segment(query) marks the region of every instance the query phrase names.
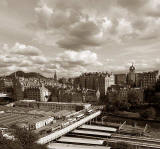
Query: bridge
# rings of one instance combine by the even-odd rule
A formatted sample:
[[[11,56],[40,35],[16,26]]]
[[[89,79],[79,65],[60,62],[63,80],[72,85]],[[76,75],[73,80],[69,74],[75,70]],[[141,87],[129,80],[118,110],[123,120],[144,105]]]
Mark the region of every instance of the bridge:
[[[90,121],[95,118],[101,114],[101,111],[99,110],[97,111],[96,111],[93,113],[87,116],[82,119],[81,119],[78,121],[66,127],[56,131],[44,137],[41,138],[36,142],[40,144],[45,144],[57,139],[73,130],[86,123]]]
[[[111,142],[125,142],[131,144],[135,146],[138,146],[152,148],[160,148],[160,139],[150,138],[147,137],[129,136],[121,134],[117,134],[117,129],[115,128],[108,127],[104,126],[86,125],[86,123],[87,123],[94,119],[101,114],[101,110],[95,111],[89,115],[87,115],[81,119],[73,123],[48,135],[41,138],[36,142],[40,144],[45,144],[50,143],[51,147],[55,142],[53,143],[51,142],[55,140],[56,140],[56,143],[58,145],[57,142],[59,143],[64,142],[61,146],[65,143],[64,140],[65,137],[61,137],[65,135],[70,142],[74,142],[73,144],[77,141],[69,138],[75,137],[81,139],[82,143],[86,142],[86,139],[90,139],[91,143],[95,143],[95,141],[93,141],[93,138],[97,142],[98,140],[102,140],[103,143],[104,141]],[[121,125],[125,125],[126,122],[123,122],[125,123]]]

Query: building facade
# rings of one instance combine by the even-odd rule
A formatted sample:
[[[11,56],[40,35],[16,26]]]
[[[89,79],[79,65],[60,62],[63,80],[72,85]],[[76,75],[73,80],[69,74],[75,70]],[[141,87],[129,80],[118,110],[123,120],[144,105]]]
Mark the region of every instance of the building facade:
[[[141,80],[141,87],[143,88],[147,88],[154,87],[155,86],[157,81],[159,78],[159,71],[154,71],[150,72],[146,72],[142,73]]]
[[[131,86],[132,87],[134,87],[136,84],[136,79],[135,66],[134,68],[133,63],[131,67],[130,65],[128,76],[127,74],[127,84]]]
[[[127,74],[115,74],[115,84],[120,85],[126,85],[127,83]]]
[[[106,93],[109,86],[110,88],[110,86],[115,84],[115,76],[111,73],[112,74],[106,73],[101,73],[95,72],[97,73],[86,73],[82,74],[79,78],[79,85],[81,89],[85,88],[86,89],[97,90],[98,88],[101,95],[102,96],[106,95]]]
[[[45,85],[40,86],[42,87],[33,87],[25,88],[24,91],[24,99],[30,100],[34,100],[38,101],[47,102],[51,93],[50,93],[48,89],[43,86]]]
[[[20,100],[22,101],[18,101],[14,104],[17,106],[26,107],[37,108],[41,109],[54,110],[64,110],[75,111],[79,111],[79,109],[89,109],[91,106],[91,104],[81,103],[68,103],[64,102],[66,103],[62,102],[41,102],[26,100],[28,101],[24,100]]]

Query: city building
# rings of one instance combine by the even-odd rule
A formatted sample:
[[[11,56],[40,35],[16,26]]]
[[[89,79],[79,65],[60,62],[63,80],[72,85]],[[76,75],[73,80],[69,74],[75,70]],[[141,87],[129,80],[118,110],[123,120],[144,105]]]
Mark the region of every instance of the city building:
[[[135,66],[134,68],[133,63],[131,67],[130,65],[128,76],[127,74],[127,81],[128,85],[131,85],[129,86],[134,87],[136,84],[136,79]]]
[[[127,75],[125,74],[115,74],[115,84],[125,86],[127,86],[131,88],[137,87],[144,88],[154,87],[155,86],[160,74],[158,70],[155,71],[145,72],[140,73],[139,71],[137,74],[135,67],[134,65],[133,67],[133,63],[129,68],[129,71]]]
[[[152,71],[150,72],[143,72],[141,76],[141,86],[142,88],[146,88],[155,87],[156,83],[159,78],[159,74],[160,76],[159,71]]]
[[[85,103],[74,103],[58,102],[39,102],[31,100],[20,100],[22,101],[17,101],[15,104],[15,106],[26,107],[36,108],[40,109],[55,110],[62,110],[77,111],[84,109],[89,109],[91,106],[91,104]]]
[[[43,83],[41,87],[29,87],[24,89],[24,99],[31,100],[42,101],[47,102],[51,93],[50,93],[48,89],[44,87]]]
[[[14,78],[13,81],[13,99],[16,101],[23,100],[24,98],[24,87],[21,83],[17,78]]]
[[[91,90],[89,88],[83,97],[84,102],[89,103],[93,105],[95,105],[99,103],[100,97],[100,92],[98,88],[96,92],[96,90]]]
[[[5,78],[1,78],[0,81],[0,92],[6,93],[11,92],[11,88],[13,88],[13,83],[11,79],[8,79],[4,77]]]
[[[98,88],[101,95],[102,96],[106,95],[106,93],[109,86],[110,88],[110,86],[115,84],[115,78],[113,74],[111,73],[112,74],[106,73],[101,73],[95,72],[97,73],[86,73],[82,74],[79,78],[79,85],[81,89],[85,88],[86,89],[97,90]]]
[[[138,103],[143,103],[144,97],[144,89],[140,88],[132,88],[124,87],[118,86],[120,87],[116,86],[116,87],[114,86],[112,87],[111,87],[107,93],[109,101],[115,101],[116,99],[121,101],[124,102],[128,102],[129,98],[129,94],[133,95],[134,94],[137,98],[136,97],[135,101],[138,101]]]
[[[115,74],[115,84],[120,85],[126,85],[127,83],[127,74]]]
[[[54,118],[52,117],[44,117],[37,119],[33,119],[27,122],[29,125],[29,129],[32,130],[38,129],[47,125],[53,122]]]

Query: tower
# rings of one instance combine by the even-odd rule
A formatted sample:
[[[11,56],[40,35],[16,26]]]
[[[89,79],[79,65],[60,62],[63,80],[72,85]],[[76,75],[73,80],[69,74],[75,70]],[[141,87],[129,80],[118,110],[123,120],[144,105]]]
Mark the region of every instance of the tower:
[[[135,67],[133,65],[133,61],[132,64],[129,69],[129,72],[135,73]]]
[[[133,62],[129,69],[128,78],[127,83],[128,81],[128,85],[131,85],[129,86],[134,87],[136,83],[136,78],[135,67],[133,66]]]
[[[54,76],[54,81],[57,81],[57,77],[56,70]]]

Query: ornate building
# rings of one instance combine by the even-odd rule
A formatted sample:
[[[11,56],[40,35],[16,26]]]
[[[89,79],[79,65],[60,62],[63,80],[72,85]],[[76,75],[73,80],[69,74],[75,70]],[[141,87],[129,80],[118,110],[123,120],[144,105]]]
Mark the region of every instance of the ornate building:
[[[106,94],[108,87],[109,87],[115,84],[115,76],[111,73],[112,74],[106,73],[101,73],[95,72],[97,73],[86,73],[82,74],[79,78],[79,85],[81,89],[85,88],[86,89],[97,90],[98,88],[101,95],[102,96],[106,95]]]
[[[131,67],[130,65],[128,76],[127,74],[127,84],[131,86],[132,87],[136,86],[136,78],[135,67],[133,66],[133,62]]]

